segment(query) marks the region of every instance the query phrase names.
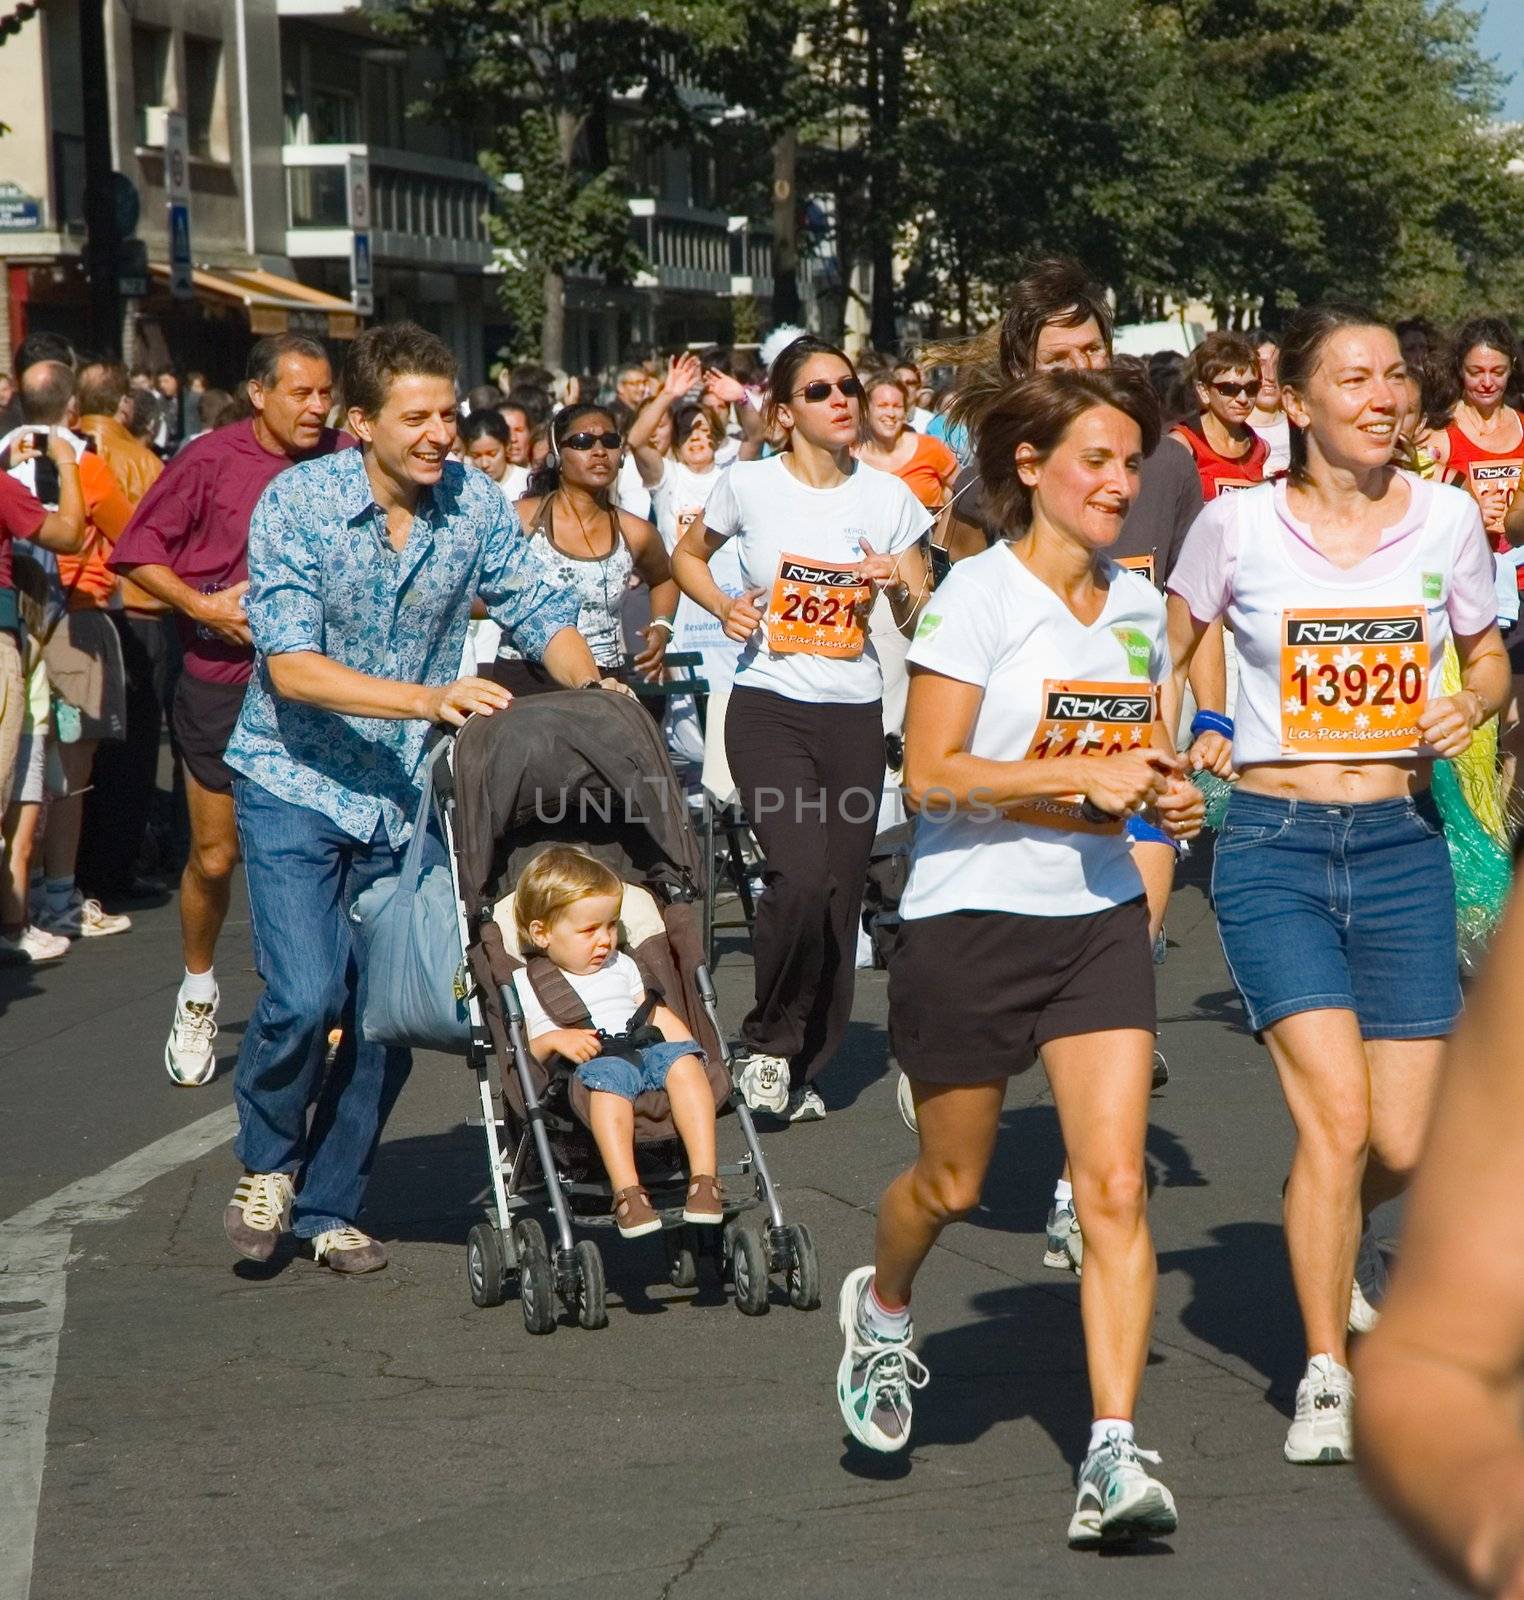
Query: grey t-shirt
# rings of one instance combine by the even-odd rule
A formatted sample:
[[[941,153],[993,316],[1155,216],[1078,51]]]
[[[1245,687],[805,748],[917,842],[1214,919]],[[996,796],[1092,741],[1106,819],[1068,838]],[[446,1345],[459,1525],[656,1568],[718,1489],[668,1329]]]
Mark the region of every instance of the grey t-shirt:
[[[1129,512],[1120,535],[1110,554],[1123,563],[1152,558],[1152,580],[1162,591],[1189,530],[1204,504],[1198,474],[1189,451],[1165,436],[1142,464],[1138,497]],[[955,484],[955,494],[970,486],[955,503],[954,514],[980,528],[991,543],[1000,533],[991,527],[985,515],[982,490],[976,466],[963,470]]]

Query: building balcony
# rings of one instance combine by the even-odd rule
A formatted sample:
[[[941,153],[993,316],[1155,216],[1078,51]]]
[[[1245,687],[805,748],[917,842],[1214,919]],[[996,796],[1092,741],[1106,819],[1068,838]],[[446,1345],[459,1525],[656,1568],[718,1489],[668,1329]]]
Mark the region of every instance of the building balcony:
[[[629,201],[633,237],[648,266],[637,281],[638,286],[728,296],[771,293],[772,253],[770,232],[746,218],[692,208],[658,199],[636,198]]]
[[[282,148],[287,190],[286,254],[292,259],[349,258],[352,237],[347,211],[346,164],[351,155],[368,155],[371,193],[371,250],[375,263],[441,269],[484,271],[494,257],[486,220],[493,193],[487,175],[472,164],[364,144],[287,145]]]

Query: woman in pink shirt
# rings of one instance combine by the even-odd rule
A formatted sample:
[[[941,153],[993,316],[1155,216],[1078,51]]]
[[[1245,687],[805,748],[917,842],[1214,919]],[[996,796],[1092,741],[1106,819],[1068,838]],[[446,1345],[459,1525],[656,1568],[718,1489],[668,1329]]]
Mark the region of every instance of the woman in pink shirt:
[[[1406,400],[1406,372],[1394,333],[1361,307],[1340,305],[1299,311],[1285,331],[1279,374],[1292,435],[1289,478],[1216,500],[1199,516],[1170,579],[1169,623],[1177,692],[1200,637],[1220,617],[1232,631],[1240,660],[1236,724],[1207,712],[1195,719],[1194,764],[1241,774],[1217,840],[1212,889],[1224,952],[1253,1029],[1272,1056],[1298,1135],[1284,1202],[1287,1243],[1310,1356],[1284,1453],[1292,1463],[1349,1461],[1353,1451],[1346,1332],[1375,1318],[1352,1284],[1363,1216],[1402,1189],[1418,1156],[1442,1049],[1460,1009],[1453,887],[1447,847],[1429,787],[1433,759],[1457,756],[1508,697],[1508,664],[1498,632],[1491,561],[1476,504],[1460,491],[1424,481],[1390,465]],[[1465,686],[1454,696],[1435,693],[1447,639],[1454,638]]]

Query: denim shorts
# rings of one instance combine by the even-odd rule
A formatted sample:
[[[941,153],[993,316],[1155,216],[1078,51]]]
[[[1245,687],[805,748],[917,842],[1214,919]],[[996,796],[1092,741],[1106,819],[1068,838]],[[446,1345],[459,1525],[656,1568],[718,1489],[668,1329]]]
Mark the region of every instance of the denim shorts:
[[[599,1056],[576,1067],[576,1077],[590,1090],[615,1094],[632,1102],[643,1092],[663,1090],[672,1065],[683,1056],[692,1055],[704,1060],[704,1053],[693,1040],[654,1044],[640,1051],[640,1067],[621,1056]]]
[[[1294,1013],[1322,1009],[1352,1010],[1366,1039],[1440,1038],[1451,1030],[1460,1010],[1455,894],[1448,849],[1432,795],[1340,806],[1273,798],[1236,789],[1216,841],[1212,893],[1224,955],[1255,1033]]]

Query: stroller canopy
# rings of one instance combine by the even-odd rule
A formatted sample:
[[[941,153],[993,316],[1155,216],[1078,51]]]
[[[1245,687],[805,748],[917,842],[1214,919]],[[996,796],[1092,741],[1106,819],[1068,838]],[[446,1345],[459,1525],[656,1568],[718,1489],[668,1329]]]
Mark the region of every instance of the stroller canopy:
[[[512,887],[522,861],[549,842],[581,844],[627,879],[666,884],[687,895],[703,892],[701,853],[689,822],[686,800],[670,764],[658,724],[637,701],[613,692],[567,691],[523,697],[490,717],[472,716],[457,735],[454,768],[460,889],[468,911],[477,918]]]

